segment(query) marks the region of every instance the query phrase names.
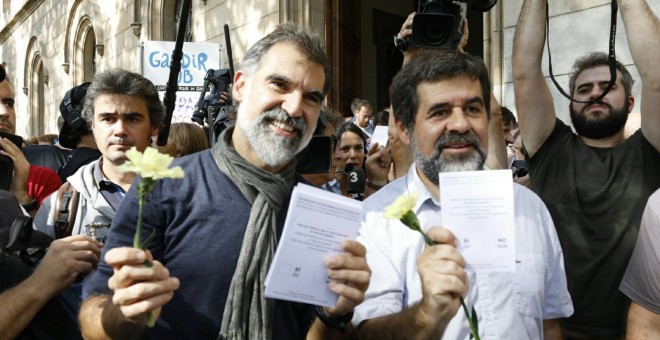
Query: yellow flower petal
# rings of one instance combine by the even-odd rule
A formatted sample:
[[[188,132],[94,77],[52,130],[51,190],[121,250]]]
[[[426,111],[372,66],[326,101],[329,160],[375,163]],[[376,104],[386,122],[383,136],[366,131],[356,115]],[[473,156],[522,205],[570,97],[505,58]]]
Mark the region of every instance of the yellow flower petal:
[[[147,147],[143,153],[141,153],[134,147],[126,152],[127,161],[119,167],[119,170],[123,172],[133,172],[145,178],[150,178],[154,180],[165,178],[184,178],[184,173],[182,168],[178,166],[172,169],[168,168],[174,159],[171,156],[158,152],[155,148]]]
[[[383,217],[387,219],[400,219],[409,211],[413,209],[417,201],[418,197],[417,193],[413,192],[413,193],[407,195],[405,194],[398,197],[392,204],[385,208],[385,213],[384,211]]]

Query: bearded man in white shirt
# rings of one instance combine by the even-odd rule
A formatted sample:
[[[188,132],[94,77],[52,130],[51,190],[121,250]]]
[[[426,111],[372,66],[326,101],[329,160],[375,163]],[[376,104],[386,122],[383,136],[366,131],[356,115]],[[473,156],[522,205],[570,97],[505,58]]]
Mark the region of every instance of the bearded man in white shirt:
[[[405,65],[393,81],[390,92],[400,138],[412,146],[415,162],[408,173],[377,192],[364,202],[365,216],[358,240],[367,247],[367,260],[372,272],[372,279],[363,304],[356,308],[353,322],[357,327],[357,338],[382,338],[467,339],[471,333],[465,313],[457,313],[460,307],[459,297],[465,297],[466,304],[477,309],[480,339],[562,339],[557,319],[570,316],[574,310],[567,288],[562,251],[548,210],[537,196],[522,186],[514,184],[514,211],[516,242],[516,272],[473,273],[464,271],[465,261],[456,248],[457,242],[452,232],[442,227],[439,172],[482,170],[486,157],[490,103],[490,84],[485,66],[479,59],[459,52],[437,50],[424,52]],[[422,228],[438,245],[425,246],[423,238],[397,220],[387,220],[382,217],[384,209],[403,193],[418,192],[420,198],[413,210],[420,219]]]

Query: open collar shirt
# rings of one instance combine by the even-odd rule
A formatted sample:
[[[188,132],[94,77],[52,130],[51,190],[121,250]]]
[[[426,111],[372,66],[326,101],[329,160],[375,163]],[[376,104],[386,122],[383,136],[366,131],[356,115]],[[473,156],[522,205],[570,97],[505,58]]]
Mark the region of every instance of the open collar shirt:
[[[545,206],[539,198],[529,190],[514,183],[514,208],[516,240],[516,272],[477,273],[468,272],[469,289],[465,301],[468,306],[474,306],[478,315],[479,332],[482,339],[543,339],[543,320],[569,317],[574,310],[567,288],[562,252],[553,223]],[[409,229],[399,221],[384,219],[382,213],[397,197],[405,193],[418,192],[419,198],[413,210],[417,215],[425,232],[433,226],[442,226],[441,206],[422,182],[413,163],[406,176],[398,179],[365,200],[363,221],[358,239],[367,249],[367,260],[372,272],[371,281],[364,302],[356,308],[353,322],[356,326],[362,321],[399,312],[414,305],[422,299],[422,289],[417,267],[417,260],[425,245],[422,236]],[[468,339],[470,334],[468,321],[460,308],[447,327],[443,337],[447,339]]]

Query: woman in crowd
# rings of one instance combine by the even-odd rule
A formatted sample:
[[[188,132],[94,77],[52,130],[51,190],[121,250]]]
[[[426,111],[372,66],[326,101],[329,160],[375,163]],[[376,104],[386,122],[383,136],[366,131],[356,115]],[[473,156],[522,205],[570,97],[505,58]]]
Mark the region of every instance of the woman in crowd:
[[[159,152],[175,157],[179,157],[207,149],[208,145],[207,137],[203,129],[197,125],[192,123],[178,122],[171,125],[168,138],[168,142],[165,146],[159,147]]]
[[[340,183],[342,188],[347,188],[352,191],[356,189],[355,185],[350,185],[361,181],[355,178],[351,179],[346,175],[348,169],[354,169],[359,168],[363,170],[366,175],[364,187],[359,189],[361,191],[356,198],[368,197],[372,193],[378,190],[388,182],[388,175],[391,163],[391,159],[389,153],[384,146],[380,146],[376,144],[372,145],[368,153],[366,152],[367,140],[367,135],[359,127],[352,123],[345,123],[336,130],[337,141],[337,145],[334,156],[337,163],[336,178]],[[349,183],[350,179],[354,181]]]

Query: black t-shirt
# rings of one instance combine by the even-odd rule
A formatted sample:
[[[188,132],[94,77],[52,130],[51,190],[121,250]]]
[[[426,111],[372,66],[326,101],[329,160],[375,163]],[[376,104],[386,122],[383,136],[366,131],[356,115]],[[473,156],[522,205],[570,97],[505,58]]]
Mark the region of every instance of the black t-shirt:
[[[531,189],[540,196],[548,208],[554,221],[563,250],[569,290],[573,301],[575,312],[564,324],[567,328],[592,334],[623,334],[628,300],[618,289],[636,241],[643,209],[648,198],[660,185],[660,153],[645,139],[640,130],[616,147],[608,148],[595,148],[585,145],[573,131],[558,118],[553,132],[533,157],[527,157],[531,181]]]

